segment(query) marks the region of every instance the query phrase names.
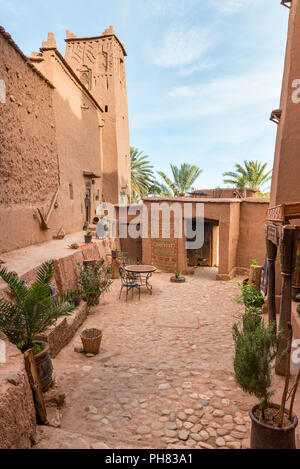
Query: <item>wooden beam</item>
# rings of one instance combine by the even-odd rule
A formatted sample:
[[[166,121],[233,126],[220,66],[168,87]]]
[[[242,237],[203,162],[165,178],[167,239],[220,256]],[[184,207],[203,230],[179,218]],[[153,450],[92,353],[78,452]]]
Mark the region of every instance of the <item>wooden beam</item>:
[[[269,322],[273,321],[276,327],[276,318],[275,295],[276,290],[275,277],[275,263],[277,255],[277,244],[275,244],[267,238],[266,243],[267,252],[268,272],[268,282],[267,293],[268,297],[267,301],[269,320]]]
[[[31,388],[32,389],[35,406],[39,423],[43,425],[47,424],[47,416],[44,398],[39,378],[37,369],[34,358],[34,354],[32,349],[25,351],[24,358],[25,366]]]
[[[280,354],[287,350],[289,335],[289,323],[291,323],[291,306],[292,298],[291,294],[295,247],[295,226],[285,225],[283,229],[281,245],[281,270],[282,281],[279,328],[282,334],[279,350]],[[288,373],[290,365],[286,354],[276,366],[276,374],[284,376]]]

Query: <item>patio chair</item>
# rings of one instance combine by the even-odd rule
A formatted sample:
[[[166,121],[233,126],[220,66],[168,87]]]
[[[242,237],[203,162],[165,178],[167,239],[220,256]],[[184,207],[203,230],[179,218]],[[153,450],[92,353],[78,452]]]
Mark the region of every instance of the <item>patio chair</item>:
[[[128,299],[128,293],[131,289],[132,293],[132,297],[134,288],[137,288],[139,292],[139,301],[140,299],[140,286],[139,284],[134,277],[126,272],[123,266],[121,266],[119,270],[120,274],[121,282],[121,288],[119,298],[120,300],[123,288],[126,288],[126,302]]]

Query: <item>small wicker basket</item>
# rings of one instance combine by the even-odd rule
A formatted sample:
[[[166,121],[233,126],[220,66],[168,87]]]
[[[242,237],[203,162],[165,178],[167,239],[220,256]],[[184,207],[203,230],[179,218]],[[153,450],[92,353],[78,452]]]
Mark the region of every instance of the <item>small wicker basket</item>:
[[[88,329],[84,330],[81,334],[81,338],[83,346],[84,352],[88,354],[92,354],[97,355],[99,352],[102,336],[102,331],[94,328],[95,329]]]

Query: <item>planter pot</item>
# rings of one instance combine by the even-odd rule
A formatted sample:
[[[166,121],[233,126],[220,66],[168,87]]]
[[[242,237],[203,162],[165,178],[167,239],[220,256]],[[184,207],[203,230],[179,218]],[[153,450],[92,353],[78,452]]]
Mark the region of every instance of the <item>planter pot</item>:
[[[178,277],[180,278],[175,277],[171,277],[171,282],[176,283],[184,283],[186,281],[185,277]]]
[[[254,415],[259,406],[257,405],[250,410],[249,414],[252,422],[251,435],[251,449],[296,449],[296,444],[295,431],[298,424],[298,419],[296,415],[293,415],[293,423],[288,427],[280,428],[267,425],[258,421]],[[279,410],[280,406],[275,404],[271,406]]]
[[[111,252],[111,254],[113,259],[117,259],[119,255],[119,251],[115,251],[115,250]]]
[[[39,377],[43,393],[49,389],[52,384],[53,365],[51,360],[49,348],[48,344],[40,341],[35,341],[36,344],[44,345],[44,349],[38,354],[33,356],[36,364]]]
[[[292,286],[292,297],[293,301],[300,302],[300,297],[296,299],[297,295],[300,295],[300,286]]]
[[[85,244],[90,244],[92,241],[92,236],[89,236],[85,235],[84,238],[85,240]]]
[[[101,342],[102,338],[102,331],[98,329],[85,329],[81,334],[81,338],[83,346],[84,352],[88,354],[92,354],[97,355],[99,352]]]
[[[82,300],[82,297],[76,297],[76,299],[75,297],[73,301],[76,308],[77,307],[80,305],[80,304]]]

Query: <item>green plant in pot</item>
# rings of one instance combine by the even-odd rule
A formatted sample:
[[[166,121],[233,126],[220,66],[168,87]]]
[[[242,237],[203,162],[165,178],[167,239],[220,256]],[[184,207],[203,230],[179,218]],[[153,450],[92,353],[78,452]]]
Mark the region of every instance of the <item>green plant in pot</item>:
[[[251,430],[251,449],[295,449],[296,445],[295,438],[295,430],[299,421],[293,413],[293,406],[300,375],[297,379],[295,384],[289,392],[289,371],[285,384],[280,405],[273,404],[271,400],[273,393],[271,389],[273,369],[277,361],[282,359],[287,352],[290,358],[292,335],[290,333],[289,348],[283,354],[279,354],[280,333],[276,334],[273,322],[266,326],[262,319],[259,324],[255,324],[255,317],[251,322],[248,316],[248,320],[242,331],[239,324],[233,325],[233,335],[235,346],[234,371],[236,380],[243,391],[255,396],[259,403],[251,408],[250,415],[252,425]],[[286,409],[288,395],[292,396],[290,406]],[[248,315],[255,314],[248,311]]]
[[[295,271],[294,278],[294,283],[292,286],[292,299],[297,302],[300,302],[300,252],[298,251],[296,255]]]
[[[118,254],[118,258],[124,267],[124,265],[125,265],[128,253],[126,252],[119,252]]]
[[[114,248],[111,253],[113,259],[117,259],[120,253],[119,249],[118,248]]]
[[[172,276],[170,280],[172,281],[170,282],[179,283],[184,283],[186,279],[181,274],[181,272],[177,271],[174,272],[174,276]]]
[[[103,261],[97,261],[82,265],[77,263],[78,277],[78,283],[82,289],[88,292],[85,296],[89,307],[99,304],[99,300],[100,296],[109,290],[112,283],[111,276],[111,269],[108,267],[106,267]]]
[[[86,244],[90,244],[92,241],[92,232],[90,231],[86,231],[85,237],[83,238],[85,238],[85,242]]]
[[[46,391],[52,383],[52,374],[53,368],[49,352],[49,348],[47,344],[36,339],[41,334],[50,326],[54,325],[57,319],[61,317],[68,316],[75,308],[74,304],[72,300],[83,293],[82,291],[73,291],[60,296],[51,297],[51,291],[49,287],[51,281],[54,273],[54,265],[51,261],[42,265],[37,272],[35,281],[30,287],[14,273],[9,272],[4,268],[0,270],[0,277],[8,284],[12,301],[7,301],[0,298],[0,331],[3,332],[10,342],[14,344],[24,353],[29,349],[33,349],[40,379],[43,391]]]

